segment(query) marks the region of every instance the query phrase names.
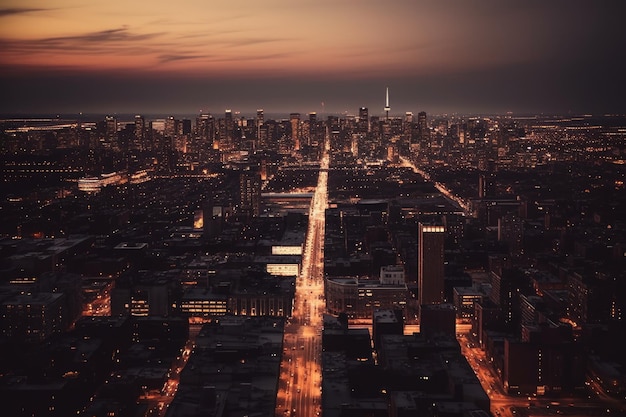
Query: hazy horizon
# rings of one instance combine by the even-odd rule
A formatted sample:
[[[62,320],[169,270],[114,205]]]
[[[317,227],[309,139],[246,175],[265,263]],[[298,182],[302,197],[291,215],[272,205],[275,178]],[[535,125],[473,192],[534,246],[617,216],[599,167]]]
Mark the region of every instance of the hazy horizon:
[[[484,0],[479,2],[419,0],[340,2],[324,0],[289,3],[273,0],[252,6],[243,0],[209,5],[198,0],[168,1],[87,3],[78,5],[70,0],[6,0],[0,8],[0,87],[3,92],[0,113],[171,113],[221,112],[227,107],[247,113],[261,107],[276,112],[317,112],[340,113],[364,106],[373,114],[383,113],[385,87],[389,87],[392,112],[465,113],[626,113],[626,61],[621,53],[626,37],[619,0],[600,2],[570,0],[507,2]]]

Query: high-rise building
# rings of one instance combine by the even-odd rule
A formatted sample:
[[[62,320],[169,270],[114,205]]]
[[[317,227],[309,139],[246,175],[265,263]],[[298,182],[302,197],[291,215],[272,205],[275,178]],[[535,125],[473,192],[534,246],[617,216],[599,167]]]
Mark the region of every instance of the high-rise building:
[[[444,247],[445,227],[442,225],[434,225],[424,224],[420,222],[418,225],[418,301],[419,305],[434,304],[439,304],[444,302]]]
[[[177,131],[177,120],[172,116],[170,116],[165,119],[164,136],[168,138],[172,138],[176,137]]]
[[[257,145],[261,142],[261,135],[260,130],[261,127],[264,123],[264,110],[262,109],[257,109],[255,121],[255,133],[256,137]]]
[[[402,123],[402,138],[404,143],[403,148],[406,149],[410,148],[414,143],[413,131],[415,126],[413,113],[409,111],[405,112],[405,117]]]
[[[294,150],[300,150],[300,113],[291,113],[290,115],[291,135],[294,146]]]
[[[359,110],[359,114],[358,123],[357,127],[358,133],[362,133],[365,134],[369,132],[369,119],[368,108],[366,107],[360,107]]]
[[[259,144],[259,148],[263,150],[274,149],[276,148],[276,141],[278,126],[275,120],[269,120],[260,126]]]
[[[222,123],[221,119],[220,122],[219,143],[218,148],[222,150],[228,150],[232,149],[233,145],[234,125],[232,110],[226,108],[225,112],[225,116]]]
[[[307,144],[310,145],[318,140],[318,136],[317,133],[318,129],[317,122],[317,116],[316,112],[310,112],[309,115],[309,136]]]
[[[382,143],[387,144],[391,141],[393,135],[392,132],[392,125],[391,121],[387,118],[380,123],[381,133],[381,137]]]
[[[263,150],[267,150],[268,148],[270,133],[270,128],[268,124],[264,124],[259,127],[258,140],[258,148]]]
[[[117,133],[118,127],[117,119],[113,116],[106,116],[105,119],[106,128],[104,146],[108,148],[112,148],[116,149],[118,145],[118,131]]]
[[[381,133],[381,122],[379,117],[377,116],[372,116],[371,115],[369,127],[370,125],[370,135],[371,137],[380,139]]]
[[[203,144],[212,144],[213,140],[215,127],[214,122],[213,116],[209,114],[201,114],[196,120],[196,133],[200,139]]]
[[[418,141],[422,149],[430,148],[430,133],[428,129],[427,122],[427,113],[423,111],[418,113],[417,126],[417,131]]]
[[[179,121],[178,128],[178,134],[181,135],[189,135],[191,132],[191,120],[189,119],[183,119]]]
[[[135,115],[135,130],[134,134],[135,138],[135,144],[134,148],[137,149],[145,150],[145,118],[140,115]]]

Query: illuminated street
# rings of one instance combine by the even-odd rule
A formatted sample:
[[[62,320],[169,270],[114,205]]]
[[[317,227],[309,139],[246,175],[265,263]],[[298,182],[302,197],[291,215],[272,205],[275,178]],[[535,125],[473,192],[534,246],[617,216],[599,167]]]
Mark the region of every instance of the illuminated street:
[[[188,361],[195,344],[195,340],[203,325],[191,324],[190,326],[189,339],[179,355],[171,365],[170,370],[169,377],[162,388],[159,392],[149,392],[140,397],[140,400],[147,402],[149,409],[159,417],[164,417],[177,392],[180,379],[180,374],[184,368]]]
[[[470,207],[469,203],[465,201],[458,196],[453,193],[443,184],[434,180],[433,183],[437,190],[441,193],[447,198],[453,201],[461,207],[464,211],[466,215],[470,215]],[[431,181],[430,175],[426,172],[420,169],[412,162],[406,158],[400,156],[401,166],[411,168],[415,172],[421,175],[426,181]]]
[[[325,306],[323,272],[323,251],[325,216],[325,211],[327,204],[327,187],[329,160],[329,142],[327,136],[321,161],[318,182],[311,204],[306,242],[302,260],[302,271],[296,282],[296,291],[292,316],[285,326],[283,358],[276,404],[276,416],[294,415],[310,417],[321,414],[321,346],[322,316]]]
[[[596,383],[588,382],[592,387],[594,396],[589,395],[587,400],[576,397],[559,397],[557,402],[554,398],[529,397],[509,395],[505,393],[493,367],[484,351],[477,346],[467,337],[467,333],[461,333],[457,335],[463,354],[476,374],[483,388],[490,398],[492,414],[497,417],[516,417],[522,411],[528,415],[542,415],[561,414],[573,416],[580,415],[591,415],[586,412],[588,411],[593,413],[610,409],[620,412],[624,412],[623,403],[617,399],[606,395]]]

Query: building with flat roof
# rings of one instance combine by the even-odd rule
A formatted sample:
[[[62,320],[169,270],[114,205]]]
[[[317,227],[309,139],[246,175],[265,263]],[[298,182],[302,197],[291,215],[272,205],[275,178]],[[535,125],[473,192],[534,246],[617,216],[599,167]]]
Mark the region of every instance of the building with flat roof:
[[[418,305],[433,304],[438,304],[444,302],[444,250],[445,228],[443,225],[431,225],[420,223],[418,225]]]

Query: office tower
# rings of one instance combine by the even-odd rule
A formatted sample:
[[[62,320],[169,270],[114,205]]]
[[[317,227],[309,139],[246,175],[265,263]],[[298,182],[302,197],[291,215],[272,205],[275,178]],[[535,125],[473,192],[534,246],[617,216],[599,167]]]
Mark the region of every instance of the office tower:
[[[294,146],[294,150],[300,150],[300,113],[291,113],[290,115],[291,135]]]
[[[313,112],[309,113],[309,139],[307,143],[310,146],[313,142],[317,142],[318,138],[317,131],[317,116],[316,112]]]
[[[278,128],[277,122],[273,120],[269,120],[260,126],[259,148],[263,150],[276,149],[276,140]]]
[[[432,225],[424,224],[420,222],[418,226],[418,305],[435,304],[443,303],[444,299],[444,247],[445,227],[442,225]]]
[[[233,144],[233,132],[235,129],[235,124],[233,121],[233,113],[231,109],[227,109],[224,113],[224,117],[225,137],[224,135],[226,145],[226,149],[231,149]]]
[[[219,121],[219,143],[216,149],[215,144],[214,145],[214,149],[227,150],[231,150],[233,146],[234,123],[233,120],[232,110],[226,108],[225,112],[225,116],[223,120],[221,118]]]
[[[331,151],[341,151],[341,145],[339,142],[340,131],[339,124],[339,117],[332,115],[327,116],[327,124],[326,128],[330,139],[330,143]]]
[[[499,306],[502,313],[502,320],[507,324],[518,323],[520,318],[520,311],[517,307],[519,304],[519,295],[532,290],[530,284],[525,277],[524,272],[518,269],[502,268],[503,269],[490,271],[490,281],[492,288],[489,296],[492,302]]]
[[[381,132],[380,119],[378,116],[371,116],[369,125],[370,129],[370,137],[379,139],[380,137]]]
[[[215,128],[213,116],[209,114],[201,114],[196,120],[196,133],[200,139],[203,144],[212,144],[213,142]]]
[[[405,116],[403,124],[403,133],[410,135],[411,134],[412,126],[414,122],[414,116],[412,112],[408,111],[406,113],[405,111]]]
[[[327,123],[328,127],[331,131],[335,131],[339,132],[339,116],[330,115],[328,116],[327,117]]]
[[[410,141],[411,140],[414,122],[414,116],[412,112],[408,111],[406,112],[405,113],[405,117],[402,126],[402,134],[404,135],[406,139]]]
[[[134,148],[136,149],[145,150],[145,121],[144,117],[140,115],[135,115],[135,130],[134,134],[135,138],[135,143]]]
[[[172,138],[176,137],[177,129],[177,120],[172,116],[170,116],[165,119],[164,130],[164,136],[168,138]]]
[[[269,134],[270,127],[266,124],[264,124],[260,126],[259,131],[258,144],[258,148],[264,150],[268,149],[269,139],[268,140],[270,132]]]
[[[414,143],[413,130],[415,125],[414,121],[414,117],[412,112],[406,112],[405,117],[402,124],[402,138],[404,143],[403,145],[403,149],[409,149]]]
[[[213,143],[213,149],[218,150],[225,149],[226,145],[226,138],[227,134],[226,131],[225,118],[218,118],[217,120],[216,133]]]
[[[392,124],[390,120],[389,119],[385,119],[380,123],[381,127],[381,137],[382,143],[386,144],[390,142],[392,138]]]
[[[359,116],[357,128],[358,133],[360,133],[365,134],[369,132],[369,119],[368,108],[366,107],[360,107],[359,110]]]
[[[303,120],[302,121],[300,127],[300,138],[301,146],[310,146],[311,142],[311,138],[310,134],[311,132],[310,125],[310,121],[307,119]]]
[[[191,120],[189,119],[183,119],[179,121],[178,128],[178,133],[181,135],[187,135],[191,133]]]
[[[264,110],[262,109],[257,109],[255,121],[255,127],[256,143],[257,147],[261,142],[261,127],[264,123]]]
[[[249,171],[244,171],[240,176],[240,210],[252,217],[257,217],[260,213],[261,187],[261,181],[260,176],[257,172]]]
[[[109,148],[117,149],[118,144],[117,131],[118,126],[117,125],[117,119],[113,116],[105,116],[106,129],[105,134],[104,147]]]
[[[426,112],[418,112],[417,129],[418,141],[422,149],[429,148],[430,146],[430,135],[427,124],[427,117]]]
[[[390,119],[389,118],[390,105],[389,102],[389,95],[388,86],[386,89],[386,97],[384,110],[386,115],[386,120]]]
[[[233,119],[232,110],[230,109],[226,109],[225,112],[225,120],[227,128],[231,130],[232,132],[233,126]]]

